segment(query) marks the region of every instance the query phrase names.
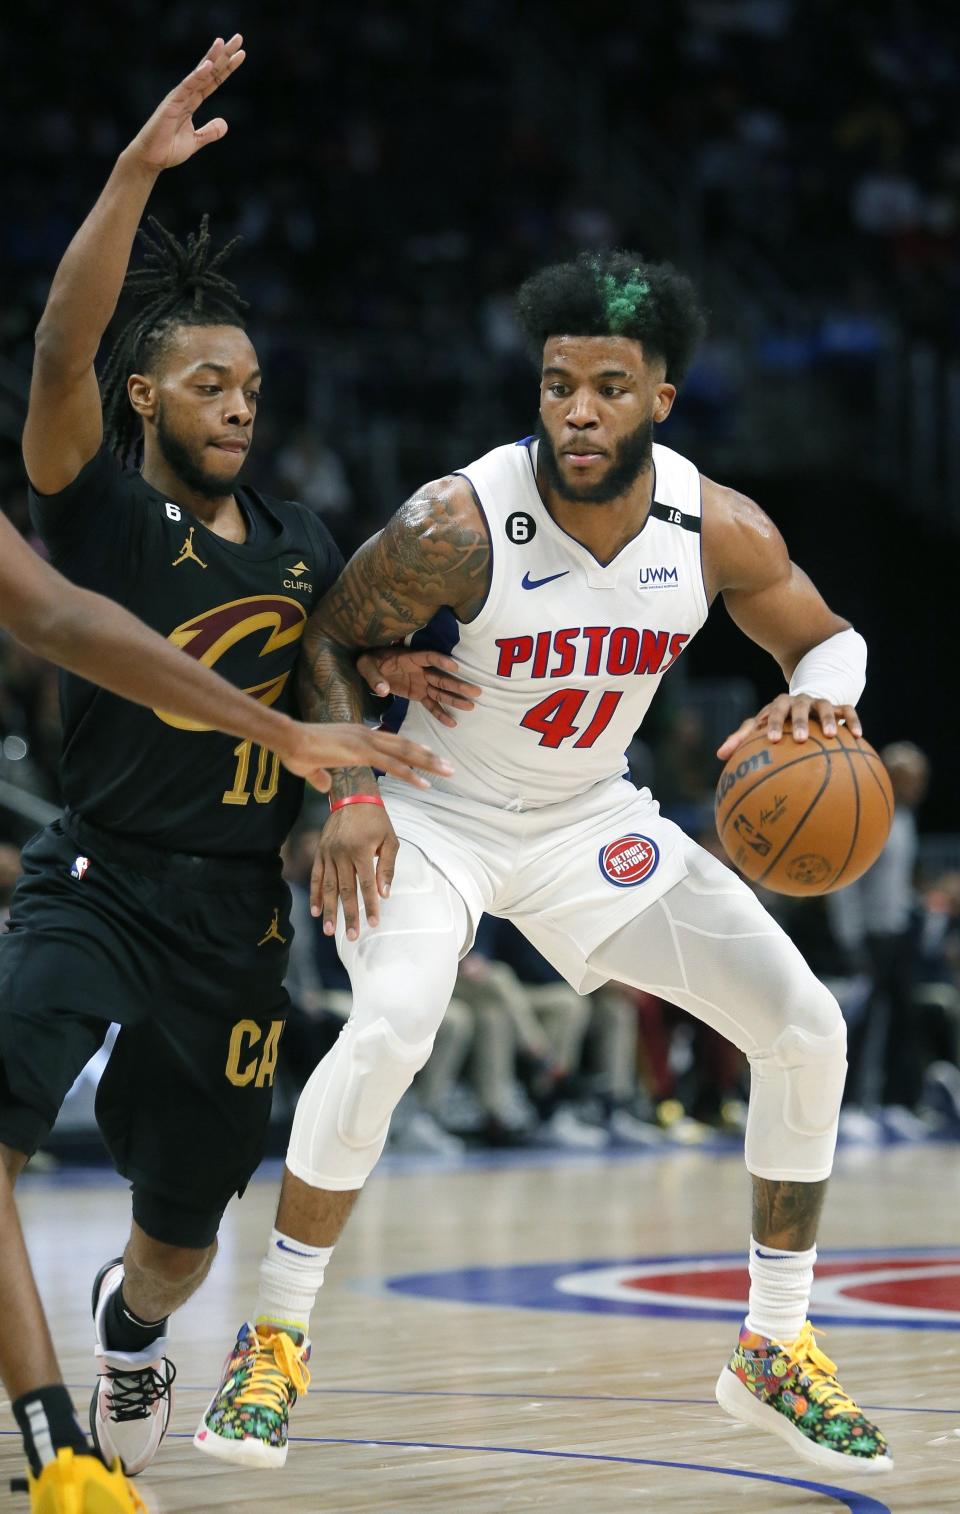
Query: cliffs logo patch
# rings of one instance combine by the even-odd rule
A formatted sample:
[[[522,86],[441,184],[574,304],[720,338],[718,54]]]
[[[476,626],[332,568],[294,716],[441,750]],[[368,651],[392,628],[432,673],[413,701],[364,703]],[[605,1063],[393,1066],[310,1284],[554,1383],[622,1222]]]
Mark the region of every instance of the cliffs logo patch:
[[[423,1298],[546,1310],[740,1322],[747,1302],[749,1279],[744,1255],[736,1253],[705,1253],[689,1255],[657,1255],[631,1259],[569,1261],[403,1275],[387,1280],[392,1290]],[[818,1325],[960,1331],[960,1252],[959,1248],[896,1247],[821,1251],[811,1296],[811,1316]]]
[[[628,888],[636,886],[647,880],[655,871],[659,861],[659,850],[654,840],[639,834],[628,834],[602,847],[599,853],[599,867],[604,878],[614,886]]]

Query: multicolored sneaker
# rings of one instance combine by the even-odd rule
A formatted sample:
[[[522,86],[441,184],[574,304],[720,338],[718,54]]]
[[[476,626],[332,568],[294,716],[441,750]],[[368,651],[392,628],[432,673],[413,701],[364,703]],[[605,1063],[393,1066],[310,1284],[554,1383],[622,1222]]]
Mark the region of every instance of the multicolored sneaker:
[[[95,1455],[78,1455],[70,1449],[60,1449],[55,1461],[44,1466],[39,1479],[30,1475],[27,1480],[11,1484],[14,1491],[29,1492],[31,1514],[148,1514],[147,1507],[124,1476],[117,1460],[109,1470]]]
[[[839,1474],[853,1471],[884,1472],[894,1467],[884,1437],[836,1381],[836,1365],[816,1346],[814,1326],[807,1320],[797,1340],[788,1346],[741,1328],[738,1346],[717,1380],[716,1395],[718,1403],[732,1417],[781,1437],[801,1456]]]
[[[269,1333],[245,1323],[225,1364],[221,1384],[204,1415],[193,1442],[195,1448],[233,1464],[256,1467],[281,1467],[287,1456],[289,1411],[309,1386],[310,1374],[307,1368],[311,1350],[309,1341],[298,1346],[286,1332]]]

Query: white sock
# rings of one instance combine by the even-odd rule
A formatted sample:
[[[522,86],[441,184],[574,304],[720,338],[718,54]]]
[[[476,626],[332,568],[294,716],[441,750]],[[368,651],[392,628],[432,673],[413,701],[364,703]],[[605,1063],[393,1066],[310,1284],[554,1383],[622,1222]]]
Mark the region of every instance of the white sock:
[[[815,1246],[800,1252],[759,1244],[751,1235],[749,1259],[750,1287],[746,1327],[751,1332],[787,1344],[792,1343],[799,1335],[807,1318],[817,1252]]]
[[[310,1315],[323,1280],[326,1267],[332,1257],[333,1248],[312,1247],[273,1228],[265,1256],[260,1266],[260,1285],[255,1323],[275,1326],[294,1336],[308,1337]]]

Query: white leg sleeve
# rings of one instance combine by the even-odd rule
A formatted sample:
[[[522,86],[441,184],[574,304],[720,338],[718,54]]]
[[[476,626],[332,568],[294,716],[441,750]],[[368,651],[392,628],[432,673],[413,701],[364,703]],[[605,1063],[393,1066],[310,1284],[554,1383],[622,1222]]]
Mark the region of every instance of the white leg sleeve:
[[[846,1072],[846,1030],[837,1001],[811,971],[797,949],[747,887],[707,852],[699,849],[691,856],[688,876],[591,954],[590,966],[612,978],[642,988],[676,1004],[712,1026],[744,1051],[751,1065],[751,1092],[745,1151],[748,1169],[756,1176],[775,1180],[813,1182],[828,1177],[832,1168],[841,1098]]]
[[[293,1174],[315,1188],[349,1190],[361,1188],[381,1155],[395,1106],[429,1056],[455,984],[459,954],[469,929],[467,910],[460,896],[414,845],[402,843],[390,897],[381,903],[381,924],[375,929],[364,928],[357,942],[348,942],[340,929],[337,946],[351,979],[354,1006],[338,1041],[314,1071],[301,1094],[295,1114],[286,1163]]]

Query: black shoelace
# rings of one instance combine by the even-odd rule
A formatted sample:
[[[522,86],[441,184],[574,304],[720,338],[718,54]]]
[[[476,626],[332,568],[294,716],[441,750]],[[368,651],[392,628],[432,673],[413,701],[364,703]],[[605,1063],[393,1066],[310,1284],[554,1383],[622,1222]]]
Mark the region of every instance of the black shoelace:
[[[153,1367],[130,1371],[110,1369],[102,1375],[108,1378],[111,1386],[109,1397],[111,1418],[119,1423],[148,1417],[153,1404],[163,1399],[169,1399],[171,1388],[176,1376],[176,1367],[164,1357],[162,1372]]]

